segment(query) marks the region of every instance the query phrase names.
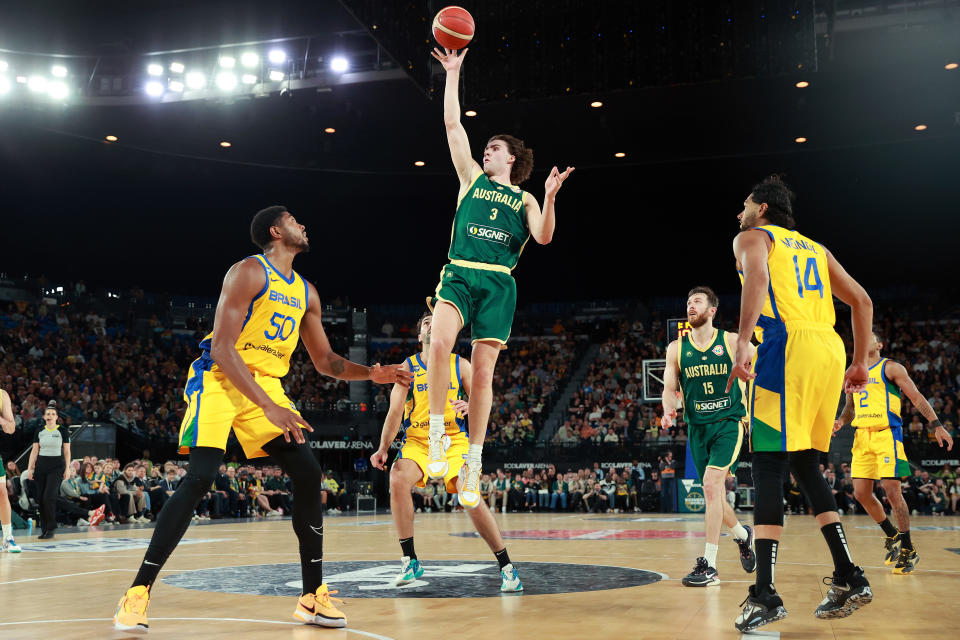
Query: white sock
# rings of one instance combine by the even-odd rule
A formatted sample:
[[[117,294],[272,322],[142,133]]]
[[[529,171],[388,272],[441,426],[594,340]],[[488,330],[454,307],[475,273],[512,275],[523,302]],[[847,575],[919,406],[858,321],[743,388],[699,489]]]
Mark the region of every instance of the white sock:
[[[718,545],[710,543],[705,543],[705,547],[704,556],[708,564],[708,566],[716,568],[716,560],[718,549]]]
[[[444,415],[442,414],[429,414],[429,420],[430,424],[429,431],[429,437],[434,438],[440,438],[445,434]]]
[[[13,538],[13,528],[11,523],[3,523],[2,526],[2,536],[4,541],[8,540]]]
[[[744,540],[748,539],[748,534],[747,530],[743,527],[741,523],[737,522],[735,526],[730,528],[731,533],[736,539],[740,540]]]
[[[481,468],[482,464],[481,457],[482,459],[482,444],[473,444],[471,443],[467,454],[466,461],[469,466],[476,468]]]

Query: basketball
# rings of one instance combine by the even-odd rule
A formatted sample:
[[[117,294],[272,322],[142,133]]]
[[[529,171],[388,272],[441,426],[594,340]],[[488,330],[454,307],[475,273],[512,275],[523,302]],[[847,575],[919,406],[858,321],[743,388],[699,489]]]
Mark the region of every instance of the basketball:
[[[467,10],[457,6],[449,6],[440,10],[434,18],[432,26],[434,38],[440,46],[447,49],[456,50],[463,48],[470,42],[474,34],[475,27],[473,18]]]

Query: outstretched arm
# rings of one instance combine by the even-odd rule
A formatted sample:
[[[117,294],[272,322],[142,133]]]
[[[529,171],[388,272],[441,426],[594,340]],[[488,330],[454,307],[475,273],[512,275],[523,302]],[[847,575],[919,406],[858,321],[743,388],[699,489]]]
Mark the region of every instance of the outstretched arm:
[[[525,199],[525,204],[527,223],[531,235],[537,243],[544,245],[551,242],[556,225],[555,216],[555,197],[566,178],[574,171],[575,167],[568,167],[561,173],[555,165],[551,171],[545,183],[545,195],[542,212],[535,198],[528,193]]]
[[[463,49],[459,54],[455,51],[448,49],[442,50],[435,48],[431,55],[440,62],[447,73],[444,94],[444,122],[453,163],[461,183],[461,188],[466,188],[475,177],[482,171],[479,165],[471,157],[468,137],[460,119],[461,117],[458,92],[459,88],[460,70],[468,49]]]
[[[925,397],[920,392],[904,367],[899,363],[888,361],[884,363],[884,374],[899,387],[921,413],[935,428],[935,436],[941,448],[946,442],[948,451],[952,450],[953,442],[952,436],[943,428],[934,410]]]
[[[401,425],[404,404],[408,391],[408,386],[400,384],[394,384],[391,392],[389,409],[383,424],[379,448],[371,457],[372,466],[382,470],[389,454],[389,449],[398,432]],[[400,365],[401,370],[407,371],[406,361]]]

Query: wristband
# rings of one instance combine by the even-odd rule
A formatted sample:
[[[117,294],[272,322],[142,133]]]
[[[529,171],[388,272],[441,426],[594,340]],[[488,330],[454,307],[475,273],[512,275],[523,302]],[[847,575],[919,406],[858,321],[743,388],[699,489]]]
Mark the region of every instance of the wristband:
[[[939,419],[935,419],[928,423],[936,428],[942,427],[942,423]]]

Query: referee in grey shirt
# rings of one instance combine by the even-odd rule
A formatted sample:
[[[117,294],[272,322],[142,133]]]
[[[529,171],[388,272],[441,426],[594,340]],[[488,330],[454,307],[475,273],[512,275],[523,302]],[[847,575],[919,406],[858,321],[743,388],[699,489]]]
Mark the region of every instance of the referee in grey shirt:
[[[50,401],[44,413],[44,427],[38,430],[34,438],[27,471],[27,478],[36,481],[39,498],[41,533],[39,539],[52,539],[56,528],[56,502],[61,481],[67,478],[66,468],[70,466],[71,460],[69,429],[64,425],[60,424],[56,401]]]

